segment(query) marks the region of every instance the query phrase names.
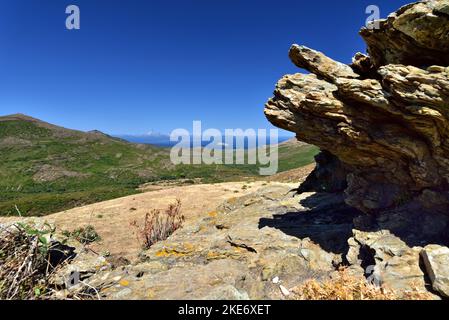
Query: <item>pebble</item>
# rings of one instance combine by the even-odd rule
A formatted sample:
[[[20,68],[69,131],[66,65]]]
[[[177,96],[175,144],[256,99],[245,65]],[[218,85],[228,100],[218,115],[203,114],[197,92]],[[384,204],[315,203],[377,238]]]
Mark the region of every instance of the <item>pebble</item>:
[[[290,291],[286,288],[284,286],[280,285],[280,289],[282,293],[284,296],[288,296],[290,295]]]

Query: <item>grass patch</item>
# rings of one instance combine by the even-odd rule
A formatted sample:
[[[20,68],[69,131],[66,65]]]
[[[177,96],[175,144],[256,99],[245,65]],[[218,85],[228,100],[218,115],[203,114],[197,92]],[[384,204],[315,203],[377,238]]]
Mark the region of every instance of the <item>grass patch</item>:
[[[70,232],[71,231],[64,231],[63,230],[62,235],[69,239],[70,238],[72,238],[76,240],[82,244],[90,244],[101,240],[101,238],[93,226],[89,225],[85,227],[81,227]]]

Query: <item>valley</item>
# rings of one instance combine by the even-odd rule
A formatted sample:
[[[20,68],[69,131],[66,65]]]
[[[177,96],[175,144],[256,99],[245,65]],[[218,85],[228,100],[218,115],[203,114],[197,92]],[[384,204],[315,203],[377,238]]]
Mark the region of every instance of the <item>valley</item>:
[[[148,145],[131,143],[109,136],[98,131],[84,132],[63,128],[23,115],[0,116],[0,216],[40,216],[76,207],[138,193],[140,186],[150,183],[154,185],[180,185],[202,183],[216,183],[230,181],[260,180],[258,165],[173,165],[170,160],[170,149]],[[298,143],[283,143],[279,149],[280,172],[285,172],[311,163],[318,150],[316,147]]]

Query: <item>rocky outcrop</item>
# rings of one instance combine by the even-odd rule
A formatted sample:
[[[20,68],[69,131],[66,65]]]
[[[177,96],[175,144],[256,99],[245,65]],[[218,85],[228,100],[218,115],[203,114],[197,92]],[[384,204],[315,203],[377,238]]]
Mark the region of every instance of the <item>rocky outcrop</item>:
[[[327,57],[322,53],[303,46],[294,45],[290,51],[290,59],[299,67],[312,73],[287,75],[278,82],[274,96],[266,105],[265,114],[274,125],[296,133],[298,139],[318,146],[336,156],[347,171],[346,203],[368,213],[374,213],[405,206],[410,210],[446,211],[449,203],[449,50],[449,3],[444,0],[438,0],[407,5],[381,22],[378,30],[362,29],[361,34],[367,43],[369,55],[357,54],[351,66],[340,63]]]

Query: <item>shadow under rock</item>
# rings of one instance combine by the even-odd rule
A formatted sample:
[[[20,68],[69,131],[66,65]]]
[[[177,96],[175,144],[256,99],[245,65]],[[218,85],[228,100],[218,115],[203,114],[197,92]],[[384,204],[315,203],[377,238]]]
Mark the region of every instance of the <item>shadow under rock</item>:
[[[339,194],[316,193],[300,202],[306,210],[297,212],[288,212],[284,214],[277,214],[270,218],[263,218],[259,220],[259,229],[266,227],[276,228],[288,235],[302,239],[309,238],[327,252],[338,254],[346,254],[349,250],[348,239],[353,236],[352,229],[368,232],[376,232],[382,230],[387,230],[403,241],[410,247],[418,246],[423,247],[430,244],[449,246],[449,215],[432,211],[426,211],[410,206],[374,215],[365,214],[356,209],[351,207],[344,203],[344,196]]]
[[[353,220],[363,214],[361,212],[345,204],[344,199],[342,194],[338,194],[316,193],[300,202],[307,210],[296,212],[288,212],[284,214],[277,214],[270,218],[261,218],[259,221],[259,229],[266,227],[276,228],[288,235],[302,239],[309,238],[318,245],[320,245],[323,250],[337,254],[346,254],[349,248],[348,240],[352,235],[352,231],[354,227]]]
[[[410,247],[424,247],[430,244],[434,244],[444,246],[449,246],[449,215],[444,213],[430,210],[427,210],[411,205],[405,207],[387,211],[376,215],[363,215],[354,219],[354,228],[361,231],[370,232],[375,232],[381,230],[388,230],[392,234],[399,238]]]

